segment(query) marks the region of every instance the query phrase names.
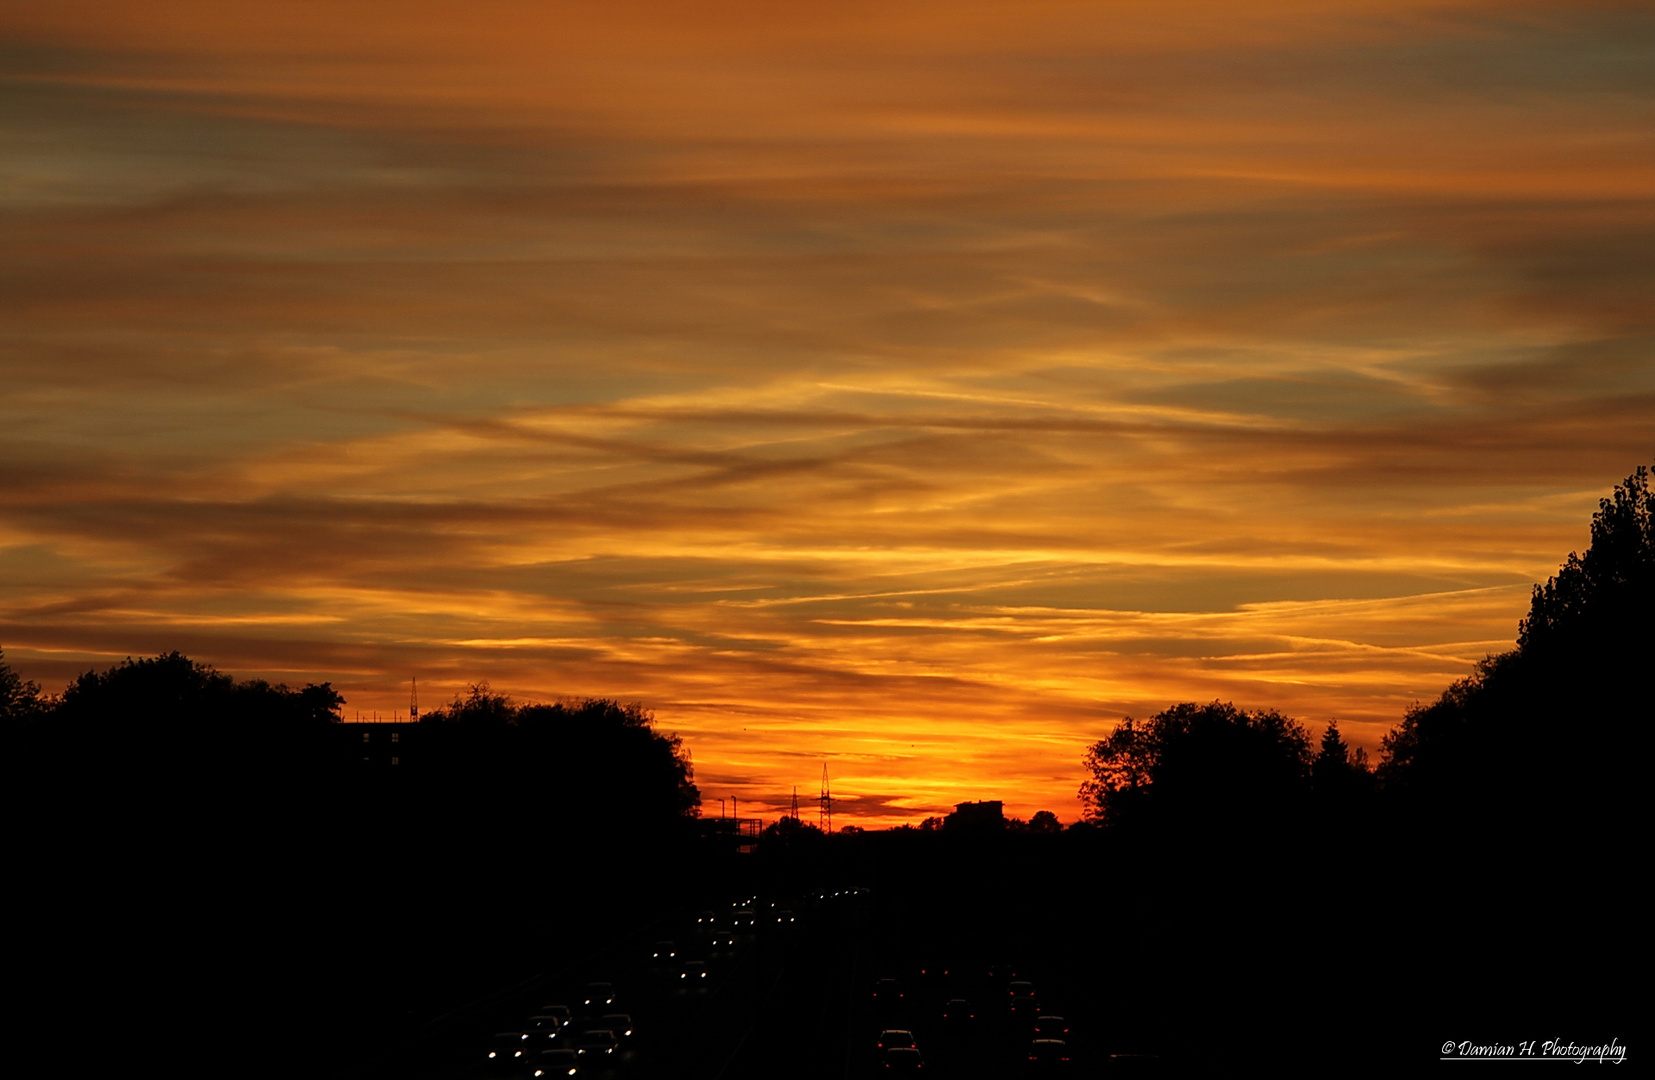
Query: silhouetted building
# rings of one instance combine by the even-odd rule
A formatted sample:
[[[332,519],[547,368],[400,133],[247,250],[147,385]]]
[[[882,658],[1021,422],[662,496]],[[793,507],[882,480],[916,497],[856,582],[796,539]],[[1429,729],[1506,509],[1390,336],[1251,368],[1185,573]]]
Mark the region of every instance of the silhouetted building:
[[[419,722],[345,722],[337,724],[338,752],[346,761],[357,760],[363,767],[376,768],[401,767],[418,758],[422,742],[422,735],[428,735],[429,731],[422,731]]]
[[[1005,825],[1002,802],[997,800],[980,801],[957,804],[954,812],[944,819],[944,827],[950,829],[992,830],[1003,829]]]
[[[716,847],[731,850],[739,850],[747,841],[743,835],[742,822],[735,818],[701,818],[696,821],[696,829],[705,842]]]

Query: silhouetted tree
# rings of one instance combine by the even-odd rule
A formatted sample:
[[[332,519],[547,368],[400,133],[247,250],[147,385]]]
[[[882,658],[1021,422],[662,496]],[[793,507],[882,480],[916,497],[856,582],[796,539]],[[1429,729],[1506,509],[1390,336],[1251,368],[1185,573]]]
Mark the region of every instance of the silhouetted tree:
[[[336,722],[344,699],[328,683],[311,684],[299,690],[261,680],[240,681],[174,651],[154,657],[127,661],[101,672],[89,670],[75,679],[65,690],[53,713],[55,722],[96,731],[100,738],[116,736],[147,740],[210,728],[219,736],[232,737],[252,723],[311,726]]]
[[[188,775],[203,783],[210,779],[291,773],[294,768],[314,768],[325,752],[325,729],[337,720],[343,698],[326,683],[309,685],[299,690],[258,680],[242,682],[174,651],[149,658],[129,659],[112,668],[84,672],[68,685],[42,724],[44,743],[89,765],[106,765],[137,781],[142,775]]]
[[[1655,502],[1647,468],[1640,467],[1599,506],[1591,527],[1591,545],[1584,555],[1571,554],[1559,573],[1534,591],[1528,616],[1521,621],[1515,650],[1483,659],[1470,676],[1451,685],[1435,702],[1412,708],[1383,742],[1380,774],[1388,792],[1438,816],[1449,812],[1459,821],[1479,820],[1504,831],[1539,827],[1589,828],[1600,837],[1626,828],[1634,785],[1633,762],[1641,759],[1652,697],[1647,669],[1655,648]]]
[[[449,704],[422,717],[423,721],[435,722],[442,721],[461,724],[487,726],[502,726],[516,721],[519,711],[507,695],[493,693],[487,681],[469,685],[465,696],[457,695]]]
[[[522,706],[479,683],[424,723],[383,730],[338,725],[341,696],[326,683],[296,690],[258,680],[242,682],[173,652],[79,675],[41,721],[10,730],[5,780],[23,810],[24,857],[12,859],[37,904],[21,923],[85,996],[87,964],[126,967],[124,954],[80,955],[73,947],[100,928],[155,944],[140,969],[168,973],[300,1029],[334,1026],[382,1053],[389,1044],[362,1003],[380,1001],[380,1018],[434,1015],[474,989],[515,983],[567,945],[571,926],[601,942],[679,902],[698,868],[684,821],[699,805],[689,755],[679,740],[656,732],[647,709],[604,700]],[[361,735],[398,737],[397,765],[386,755],[365,762]],[[6,700],[38,697],[0,666],[0,690],[15,689]],[[258,999],[265,989],[282,1000],[278,1010]],[[478,946],[503,934],[510,947]]]
[[[1649,657],[1639,646],[1649,644],[1655,620],[1655,497],[1647,467],[1640,466],[1609,497],[1601,500],[1591,526],[1591,545],[1583,556],[1572,552],[1558,574],[1534,589],[1530,611],[1519,626],[1518,651],[1528,663],[1571,662],[1601,654]]]
[[[693,763],[679,736],[662,734],[655,729],[653,714],[636,703],[624,705],[608,699],[587,699],[576,703],[526,707],[516,712],[515,724],[527,737],[522,743],[535,765],[552,770],[546,778],[569,788],[599,793],[602,800],[632,819],[662,822],[699,814],[700,793],[693,781]]]
[[[766,850],[790,850],[813,847],[824,842],[826,838],[821,828],[791,816],[784,816],[764,829],[760,837],[760,846]]]
[[[3,650],[0,650],[0,722],[11,723],[27,722],[36,719],[45,711],[46,703],[42,701],[39,686],[31,681],[23,680],[4,660]]]
[[[1243,711],[1228,703],[1214,702],[1207,705],[1178,704],[1143,722],[1129,717],[1088,750],[1084,763],[1094,778],[1082,784],[1080,794],[1087,815],[1116,825],[1136,819],[1209,828],[1228,827],[1269,815],[1303,795],[1307,787],[1311,760],[1309,737],[1301,726],[1274,710]]]
[[[1028,823],[1028,831],[1040,834],[1050,834],[1062,832],[1062,824],[1053,812],[1047,810],[1043,810],[1035,813]]]
[[[1338,731],[1337,720],[1333,719],[1326,725],[1320,743],[1318,752],[1312,763],[1312,776],[1335,773],[1346,769],[1350,762],[1349,747]]]
[[[446,802],[448,819],[473,821],[473,827],[534,830],[546,821],[613,832],[664,827],[699,813],[700,795],[694,783],[691,756],[678,737],[655,731],[653,715],[637,704],[623,705],[607,699],[521,705],[479,682],[445,706],[422,717],[419,731],[427,746],[411,769],[404,770],[430,798]]]
[[[158,737],[161,733],[226,721],[234,679],[175,651],[151,658],[129,659],[113,668],[83,672],[64,690],[57,713],[58,722],[98,729],[102,736],[126,733],[141,739]]]
[[[1655,655],[1655,507],[1647,469],[1641,467],[1598,506],[1585,555],[1571,554],[1554,577],[1535,589],[1512,651],[1486,658],[1432,702],[1413,707],[1382,745],[1380,770],[1385,826],[1377,853],[1384,866],[1382,908],[1404,914],[1386,928],[1388,967],[1409,972],[1432,969],[1452,955],[1457,970],[1481,973],[1474,984],[1448,980],[1440,993],[1438,1010],[1464,1017],[1468,1002],[1479,1001],[1490,1019],[1544,1013],[1597,1017],[1627,1013],[1623,984],[1615,978],[1579,975],[1576,956],[1623,954],[1637,940],[1648,898],[1633,876],[1607,871],[1647,844],[1642,798],[1651,704],[1650,658]],[[1529,950],[1514,957],[1511,943],[1549,934],[1569,939],[1567,951]]]
[[[1321,795],[1337,798],[1367,790],[1372,774],[1365,749],[1350,747],[1341,734],[1336,719],[1329,722],[1322,735],[1317,753],[1311,764],[1312,787]]]

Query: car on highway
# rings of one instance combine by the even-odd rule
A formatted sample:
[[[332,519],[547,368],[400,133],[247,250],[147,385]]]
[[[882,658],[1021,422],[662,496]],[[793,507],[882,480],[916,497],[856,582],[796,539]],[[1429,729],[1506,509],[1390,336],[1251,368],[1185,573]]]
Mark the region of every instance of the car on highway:
[[[568,1027],[572,1019],[572,1012],[567,1005],[560,1004],[542,1005],[537,1011],[537,1015],[531,1019],[551,1018],[556,1020],[561,1027]]]
[[[594,982],[588,984],[583,995],[583,1005],[587,1007],[598,1007],[611,1005],[615,1002],[614,988],[610,982]]]
[[[943,1006],[942,1017],[946,1022],[953,1023],[967,1022],[974,1019],[974,1012],[968,1000],[961,998],[952,998]]]
[[[606,1028],[601,1028],[583,1032],[576,1038],[574,1049],[581,1060],[606,1058],[613,1055],[619,1048],[619,1041],[614,1032]]]
[[[1032,1040],[1028,1056],[1030,1068],[1038,1072],[1054,1072],[1065,1071],[1070,1061],[1069,1047],[1065,1041],[1060,1039],[1039,1038]]]
[[[892,1074],[922,1072],[924,1065],[923,1058],[919,1050],[915,1048],[894,1047],[885,1051],[882,1060],[882,1071]]]
[[[549,1039],[559,1036],[568,1025],[568,1019],[557,1014],[541,1013],[529,1017],[525,1027],[526,1032]]]
[[[883,1004],[894,1004],[905,997],[900,983],[895,978],[885,977],[876,981],[873,990],[873,999],[877,1002]]]
[[[517,1031],[495,1033],[491,1038],[487,1047],[485,1061],[490,1068],[496,1071],[508,1071],[515,1070],[526,1063],[531,1051],[524,1033]]]
[[[578,1076],[581,1072],[578,1052],[573,1049],[556,1049],[540,1052],[531,1066],[531,1077],[541,1079]]]
[[[657,941],[653,947],[651,954],[652,961],[664,963],[674,960],[678,954],[674,941]]]
[[[700,985],[706,981],[708,974],[705,962],[697,960],[686,960],[680,964],[679,977],[682,984],[689,985]]]
[[[569,1042],[570,1031],[560,1026],[535,1028],[531,1027],[523,1033],[523,1040],[531,1056],[545,1050],[563,1046]]]
[[[877,1048],[882,1051],[892,1048],[916,1048],[916,1043],[912,1032],[905,1029],[887,1029],[880,1032],[877,1042]]]
[[[1061,1016],[1049,1014],[1036,1016],[1034,1034],[1036,1038],[1064,1039],[1069,1034],[1069,1029],[1066,1019]]]
[[[593,1026],[598,1029],[606,1029],[612,1032],[616,1037],[618,1042],[623,1043],[632,1037],[634,1033],[633,1021],[629,1014],[606,1014]]]

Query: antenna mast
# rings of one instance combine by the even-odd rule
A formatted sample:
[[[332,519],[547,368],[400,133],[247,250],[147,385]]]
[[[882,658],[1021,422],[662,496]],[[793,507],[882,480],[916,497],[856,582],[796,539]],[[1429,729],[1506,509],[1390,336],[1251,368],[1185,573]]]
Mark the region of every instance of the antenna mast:
[[[411,679],[410,715],[411,719],[417,720],[419,715],[417,705],[417,675]]]

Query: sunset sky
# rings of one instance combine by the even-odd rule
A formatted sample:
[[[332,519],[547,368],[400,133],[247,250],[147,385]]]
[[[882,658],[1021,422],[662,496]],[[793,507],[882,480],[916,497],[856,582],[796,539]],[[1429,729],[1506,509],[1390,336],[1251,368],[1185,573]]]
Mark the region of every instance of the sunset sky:
[[[691,749],[704,799],[772,817],[830,768],[840,824],[913,822],[971,798],[1075,820],[1083,750],[1121,718],[1192,700],[1278,708],[1318,730],[1330,717],[1370,750],[1405,711],[1512,643],[1532,585],[1584,544],[1595,503],[1655,451],[1655,11],[1646,3],[1168,2],[658,3],[0,0],[0,647],[18,672],[56,692],[77,672],[175,648],[241,677],[334,682],[353,717],[406,711],[411,676],[428,708],[481,679],[522,701],[593,695],[643,703]]]

